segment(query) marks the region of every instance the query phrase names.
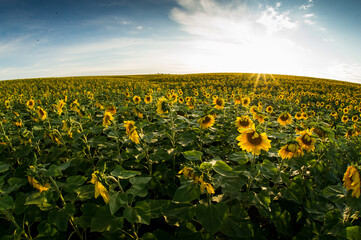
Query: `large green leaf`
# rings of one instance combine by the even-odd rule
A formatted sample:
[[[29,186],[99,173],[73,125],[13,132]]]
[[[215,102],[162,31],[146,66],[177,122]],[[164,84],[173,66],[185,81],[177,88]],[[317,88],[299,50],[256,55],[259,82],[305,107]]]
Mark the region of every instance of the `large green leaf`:
[[[199,185],[196,184],[191,181],[188,181],[177,189],[174,195],[173,200],[173,201],[178,202],[189,202],[196,199],[199,199],[200,195],[200,189]]]
[[[122,207],[126,206],[128,202],[127,198],[127,194],[118,192],[110,196],[109,202],[109,206],[111,214],[113,215]]]
[[[124,221],[122,217],[118,217],[112,216],[109,210],[108,206],[99,207],[96,213],[95,216],[92,217],[91,222],[91,232],[95,232],[114,231],[120,229],[122,229],[123,223]]]
[[[209,205],[207,206],[203,204],[197,206],[196,211],[196,216],[197,218],[205,229],[206,230],[212,234],[216,233],[221,227],[224,220],[228,212],[228,208],[226,204],[222,203],[219,203],[215,205]]]
[[[193,150],[189,151],[187,151],[183,152],[183,156],[188,160],[193,161],[200,161],[202,157],[203,153],[199,151]]]
[[[125,219],[132,223],[137,222],[135,223],[140,223],[144,224],[149,225],[151,217],[151,208],[147,201],[141,201],[136,203],[135,207],[126,207],[124,211],[124,215]]]

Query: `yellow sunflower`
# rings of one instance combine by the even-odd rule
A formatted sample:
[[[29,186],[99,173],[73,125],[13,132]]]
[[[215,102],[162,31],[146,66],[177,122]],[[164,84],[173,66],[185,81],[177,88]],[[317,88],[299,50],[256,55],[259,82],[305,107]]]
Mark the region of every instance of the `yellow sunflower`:
[[[352,118],[353,123],[354,122],[357,122],[359,119],[357,115],[354,115]]]
[[[253,119],[255,120],[259,120],[258,121],[260,124],[264,122],[265,122],[265,116],[263,114],[255,112],[253,115]]]
[[[352,195],[350,196],[354,197],[359,198],[360,194],[361,187],[360,182],[360,175],[356,167],[352,166],[349,166],[346,171],[343,178],[344,183],[343,184],[345,188],[349,191],[350,190],[352,190]]]
[[[315,147],[316,140],[312,135],[312,133],[313,129],[306,129],[306,130],[298,132],[298,133],[300,136],[295,139],[299,142],[299,143],[303,150],[304,148],[307,152],[314,151]]]
[[[240,95],[236,95],[233,99],[234,101],[234,105],[238,105],[242,103],[242,99]]]
[[[238,131],[242,133],[243,131],[248,129],[249,127],[250,129],[253,124],[253,121],[248,117],[250,116],[240,116],[242,117],[237,117],[236,121],[235,122],[236,128],[237,126]]]
[[[59,100],[58,104],[56,106],[58,115],[61,115],[63,111],[63,107],[67,104],[62,100],[63,99]]]
[[[268,113],[272,113],[273,111],[273,107],[272,106],[268,106],[266,109],[267,114]]]
[[[344,116],[346,115],[342,116],[341,121],[346,124],[349,120],[348,116]]]
[[[215,119],[213,115],[207,115],[203,117],[198,120],[197,123],[200,124],[200,128],[202,129],[206,129],[212,127],[214,125]]]
[[[214,108],[218,109],[222,109],[224,108],[224,104],[225,104],[223,99],[221,98],[217,98],[213,100],[213,104],[215,105]]]
[[[156,110],[158,114],[162,115],[168,113],[169,108],[168,101],[165,97],[161,97],[158,101],[156,105],[157,105],[157,110]]]
[[[111,115],[115,115],[117,110],[116,111],[116,107],[113,105],[111,105],[107,107],[105,111],[106,112],[110,113]]]
[[[248,107],[251,101],[249,97],[245,97],[243,98],[242,99],[242,106],[244,107]]]
[[[298,144],[300,143],[289,143],[282,147],[281,148],[278,153],[279,156],[283,159],[290,159],[294,157],[303,156],[303,152],[301,146]]]
[[[147,105],[148,104],[152,102],[152,96],[148,95],[146,97],[145,95],[144,101]]]
[[[270,141],[267,136],[265,132],[260,134],[253,128],[254,129],[249,129],[241,133],[241,134],[235,139],[239,141],[238,145],[239,145],[241,149],[248,151],[246,152],[251,152],[256,155],[260,155],[261,149],[268,151],[271,146]]]
[[[35,105],[35,104],[34,100],[31,99],[27,101],[27,104],[26,104],[29,109],[33,109]]]
[[[92,178],[90,182],[91,183],[95,185],[95,198],[98,198],[99,195],[101,195],[105,203],[108,204],[109,200],[109,195],[108,191],[104,186],[99,180],[97,175],[100,173],[97,171],[96,171],[92,173]]]
[[[297,112],[295,115],[295,118],[298,120],[302,119],[303,117],[301,112]]]
[[[113,115],[109,112],[107,111],[105,111],[103,119],[103,126],[106,127],[112,123],[110,122],[114,120],[114,119]]]
[[[41,120],[45,120],[47,117],[47,112],[40,107],[39,106],[37,112],[39,117]]]
[[[277,120],[280,125],[284,126],[288,125],[292,123],[292,117],[289,113],[285,112],[286,113],[283,113],[279,116]]]
[[[124,121],[124,126],[126,129],[126,133],[130,140],[137,144],[139,144],[139,138],[138,134],[136,130],[136,126],[134,124],[136,123],[133,121]]]
[[[139,104],[141,102],[141,98],[139,96],[135,95],[133,98],[133,102],[136,104]]]

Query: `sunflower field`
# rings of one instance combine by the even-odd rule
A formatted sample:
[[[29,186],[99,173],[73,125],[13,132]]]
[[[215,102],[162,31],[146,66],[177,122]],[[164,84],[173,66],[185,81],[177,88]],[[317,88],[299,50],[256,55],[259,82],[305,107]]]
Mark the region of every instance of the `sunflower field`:
[[[35,79],[0,81],[0,239],[223,239],[361,239],[361,180],[361,85],[338,81],[281,75],[247,74],[207,74],[173,75],[148,75]]]

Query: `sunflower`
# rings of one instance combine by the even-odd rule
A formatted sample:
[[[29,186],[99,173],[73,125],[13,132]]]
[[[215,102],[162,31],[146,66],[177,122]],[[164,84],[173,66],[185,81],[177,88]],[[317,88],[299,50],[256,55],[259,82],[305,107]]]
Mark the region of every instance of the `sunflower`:
[[[268,106],[266,109],[267,114],[268,113],[272,113],[273,111],[273,107],[272,106]]]
[[[135,95],[133,98],[133,102],[136,104],[139,104],[141,102],[141,98],[139,96]]]
[[[168,113],[169,108],[168,101],[165,97],[160,97],[162,98],[158,99],[157,106],[157,110],[156,110],[158,114],[162,115]]]
[[[63,100],[59,100],[58,104],[56,106],[58,115],[61,115],[63,111],[63,108],[66,104]]]
[[[213,100],[213,104],[215,105],[214,108],[218,109],[222,109],[224,108],[224,104],[225,104],[223,99],[221,98],[217,98]]]
[[[259,120],[258,121],[260,124],[265,122],[265,116],[263,114],[255,112],[253,115],[253,119],[255,120]]]
[[[241,134],[235,139],[239,141],[238,145],[239,145],[241,149],[248,151],[246,152],[251,152],[256,155],[260,155],[261,149],[268,151],[271,146],[270,141],[267,136],[266,133],[259,134],[254,128],[250,129],[249,129],[241,133]]]
[[[302,113],[302,118],[304,119],[308,119],[308,114],[305,112]]]
[[[184,98],[183,97],[179,97],[178,102],[181,104],[185,103],[184,102]]]
[[[48,191],[50,188],[51,187],[49,183],[45,183],[45,185],[40,184],[38,181],[30,176],[27,176],[28,180],[28,181],[34,188],[38,189],[40,193],[44,191]]]
[[[194,109],[194,108],[196,104],[196,102],[194,98],[192,97],[190,97],[187,101],[187,105],[189,109]]]
[[[31,99],[27,101],[27,104],[26,104],[29,109],[33,109],[35,105],[35,104],[34,100]]]
[[[349,118],[348,117],[344,115],[343,117],[342,115],[341,121],[346,124],[349,120]]]
[[[91,183],[95,185],[95,198],[98,198],[99,195],[101,195],[105,203],[108,204],[109,200],[109,195],[108,191],[101,182],[100,182],[98,177],[99,173],[100,172],[96,171],[92,173],[92,178],[90,182]]]
[[[298,120],[302,119],[303,117],[301,112],[297,112],[295,115],[295,118]]]
[[[116,111],[116,107],[113,105],[111,105],[107,107],[105,111],[106,112],[110,113],[111,115],[115,115],[117,110]]]
[[[259,111],[258,107],[257,106],[254,106],[250,107],[250,112],[254,114],[255,113]]]
[[[242,117],[237,117],[236,122],[235,120],[235,124],[239,132],[241,133],[245,130],[246,130],[252,126],[253,125],[253,121],[248,117],[250,116],[240,116]]]
[[[103,126],[106,127],[112,123],[110,122],[114,120],[114,119],[113,115],[109,112],[107,111],[105,111],[103,119]]]
[[[234,105],[238,105],[242,103],[242,99],[240,95],[236,95],[233,99],[234,103]]]
[[[303,156],[303,152],[301,146],[298,144],[300,143],[289,143],[279,149],[278,155],[283,159],[290,159],[294,157]]]
[[[152,102],[152,96],[151,95],[147,95],[146,97],[145,95],[144,101],[147,105],[148,104]]]
[[[242,99],[242,106],[244,107],[248,107],[251,101],[249,97],[245,97],[243,98]]]
[[[197,123],[200,124],[200,128],[202,129],[206,129],[212,127],[214,125],[215,119],[213,115],[207,115],[203,117],[198,120]]]
[[[352,118],[353,123],[354,122],[357,122],[359,119],[357,115],[354,115]]]
[[[279,116],[277,120],[280,125],[284,126],[288,125],[292,123],[292,117],[289,113],[285,112],[283,113]]]
[[[40,107],[39,106],[37,112],[39,117],[41,120],[45,120],[47,117],[47,112]]]
[[[356,167],[352,166],[349,166],[346,171],[343,178],[343,184],[345,188],[349,191],[350,190],[352,190],[352,195],[350,196],[354,197],[359,198],[360,194],[361,187],[360,182],[360,175]]]
[[[345,135],[345,138],[349,138],[355,136],[356,136],[356,132],[355,129],[348,129],[348,130]]]
[[[301,147],[307,151],[307,152],[314,151],[315,147],[316,138],[312,137],[312,133],[313,129],[309,130],[310,129],[306,129],[306,130],[298,132],[298,133],[300,136],[295,139],[299,142],[299,143]]]
[[[137,144],[139,144],[139,138],[138,134],[136,130],[136,126],[134,124],[136,123],[133,121],[124,121],[124,127],[126,128],[126,132],[127,136],[131,139],[130,140]]]

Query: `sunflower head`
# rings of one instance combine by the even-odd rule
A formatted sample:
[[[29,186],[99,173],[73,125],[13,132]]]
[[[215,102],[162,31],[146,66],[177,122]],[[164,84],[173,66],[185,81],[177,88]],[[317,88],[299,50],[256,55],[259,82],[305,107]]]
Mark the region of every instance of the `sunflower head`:
[[[224,108],[224,104],[225,104],[223,99],[221,98],[216,98],[215,100],[214,98],[213,104],[215,105],[214,108],[218,109],[222,109]]]
[[[237,117],[236,122],[235,120],[235,124],[239,132],[242,132],[247,129],[252,127],[253,123],[253,121],[247,116],[240,116],[242,117]]]
[[[292,123],[292,117],[289,113],[285,112],[286,113],[283,113],[279,116],[277,120],[280,125],[285,126]]]
[[[353,123],[354,122],[357,122],[359,119],[360,118],[356,115],[355,114],[352,118]]]
[[[268,106],[266,109],[267,114],[268,113],[272,113],[273,111],[273,107],[272,106]]]
[[[168,113],[169,107],[168,100],[164,97],[160,97],[162,98],[158,99],[157,106],[157,113],[161,115]]]
[[[303,154],[303,152],[301,146],[296,142],[291,142],[282,147],[281,148],[278,153],[279,156],[283,159],[290,159],[294,157],[302,156]]]
[[[215,119],[213,115],[207,115],[201,118],[197,121],[200,126],[201,129],[205,129],[209,128],[214,125]]]
[[[147,105],[148,104],[152,102],[152,96],[151,95],[147,95],[146,97],[145,95],[144,101]]]
[[[139,138],[138,134],[136,130],[135,122],[133,121],[124,121],[124,126],[126,129],[126,133],[130,140],[134,142],[135,143],[139,144]]]
[[[238,105],[242,103],[242,99],[240,95],[236,95],[233,99],[234,103],[234,105]]]
[[[47,112],[40,107],[39,106],[37,111],[38,115],[38,116],[42,121],[46,119],[47,117]]]
[[[29,109],[33,109],[35,105],[35,104],[34,100],[31,99],[27,101],[27,104],[26,104]]]
[[[133,102],[136,104],[139,104],[141,102],[141,98],[139,96],[135,95],[133,98]]]
[[[245,97],[243,98],[242,99],[242,106],[244,107],[248,107],[251,101],[249,97]]]
[[[298,133],[300,136],[295,139],[299,142],[300,146],[308,152],[310,151],[314,151],[315,147],[316,139],[312,136],[313,132],[312,134],[313,129],[306,129],[306,130],[298,132]]]
[[[357,168],[353,166],[349,166],[346,171],[343,178],[343,184],[345,188],[349,191],[350,190],[352,190],[352,197],[354,197],[359,198],[360,194],[361,187],[360,182],[360,176],[359,172]]]
[[[271,146],[270,141],[267,136],[266,133],[258,133],[254,128],[244,131],[235,139],[239,141],[238,145],[239,145],[241,149],[248,151],[246,152],[251,152],[256,155],[259,155],[262,149],[266,151],[268,151]]]
[[[297,112],[295,115],[295,118],[298,120],[302,119],[303,117],[301,112]]]
[[[342,115],[341,121],[346,124],[349,120],[348,116],[344,115],[343,117]]]
[[[116,107],[113,105],[111,105],[107,107],[105,111],[112,115],[115,115],[116,113]]]
[[[103,121],[103,126],[106,127],[112,123],[110,122],[114,120],[114,119],[113,115],[109,112],[107,110],[104,114]]]

